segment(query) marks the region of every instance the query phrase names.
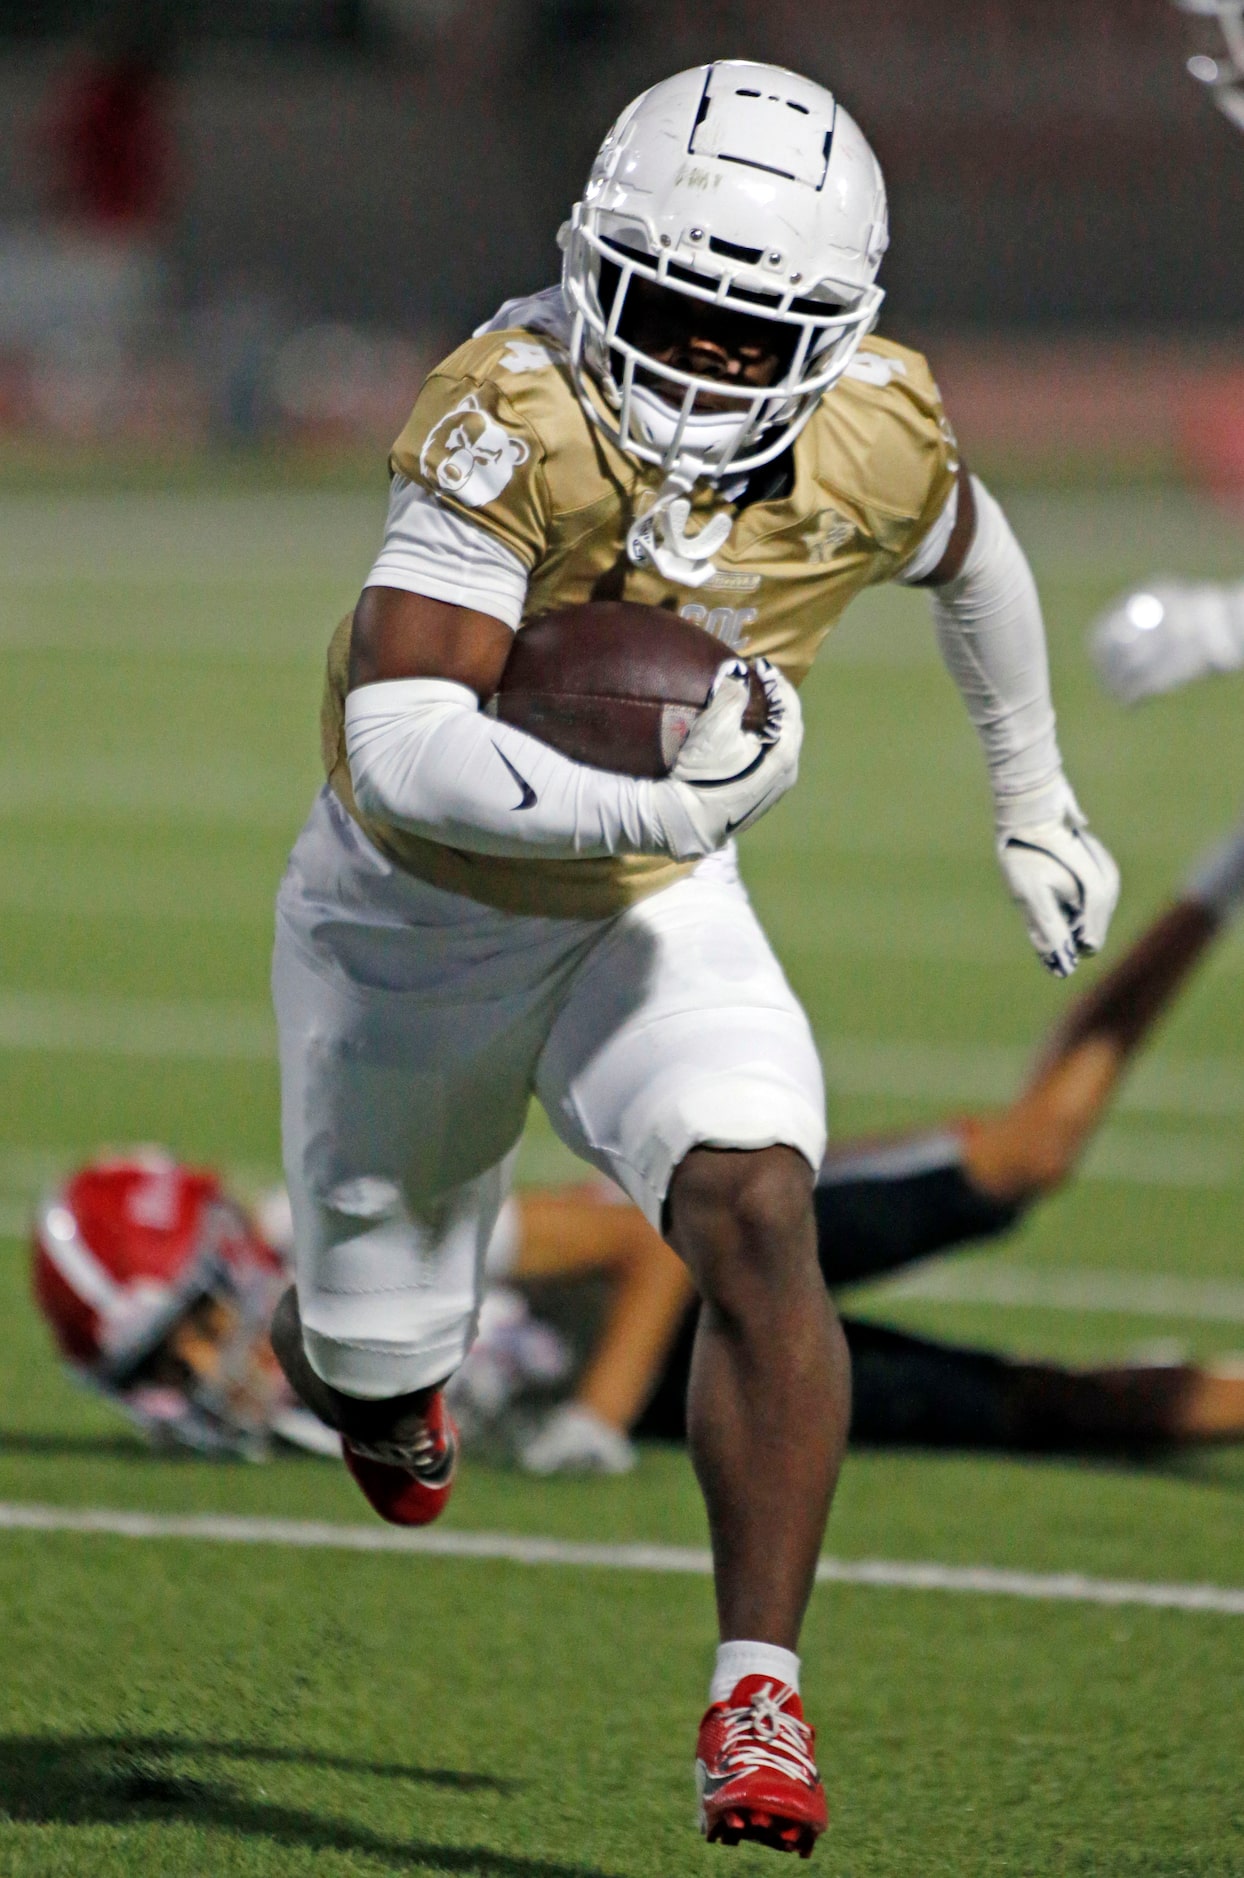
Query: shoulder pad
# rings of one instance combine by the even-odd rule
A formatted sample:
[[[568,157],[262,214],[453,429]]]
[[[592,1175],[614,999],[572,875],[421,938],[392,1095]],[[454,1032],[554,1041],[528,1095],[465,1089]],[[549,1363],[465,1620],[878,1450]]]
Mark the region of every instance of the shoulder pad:
[[[468,340],[436,367],[432,376],[444,379],[469,379],[477,385],[491,381],[499,393],[530,421],[527,405],[537,408],[542,402],[554,409],[562,404],[566,395],[575,403],[565,350],[547,335],[518,328],[482,334]]]
[[[873,334],[864,341],[846,369],[843,379],[881,391],[893,390],[896,403],[909,403],[941,413],[941,396],[927,361],[921,353]]]
[[[555,518],[601,501],[617,500],[615,486],[601,469],[602,444],[579,404],[563,351],[551,337],[517,328],[470,338],[428,376],[409,421],[393,447],[389,464],[439,500],[464,513],[499,537],[530,569],[542,559]]]
[[[958,469],[958,448],[928,363],[920,353],[872,334],[861,346],[841,379],[826,393],[809,427],[816,474],[828,487],[848,497],[863,516],[874,539],[891,554],[905,558],[949,498]]]

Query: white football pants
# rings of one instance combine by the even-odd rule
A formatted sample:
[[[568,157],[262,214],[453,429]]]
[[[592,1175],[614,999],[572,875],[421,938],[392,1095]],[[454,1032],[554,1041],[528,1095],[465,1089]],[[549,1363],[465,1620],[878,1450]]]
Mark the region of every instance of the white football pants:
[[[821,1069],[808,1025],[751,909],[730,851],[711,857],[684,879],[608,920],[565,920],[505,913],[423,883],[389,864],[325,789],[295,845],[278,898],[273,984],[280,1039],[283,1151],[293,1214],[298,1292],[308,1357],[323,1380],[357,1398],[382,1399],[440,1382],[460,1364],[474,1337],[484,1254],[507,1192],[512,1158],[534,1091],[566,1146],[615,1180],[658,1228],[671,1174],[695,1145],[750,1149],[787,1143],[818,1168],[826,1145]]]

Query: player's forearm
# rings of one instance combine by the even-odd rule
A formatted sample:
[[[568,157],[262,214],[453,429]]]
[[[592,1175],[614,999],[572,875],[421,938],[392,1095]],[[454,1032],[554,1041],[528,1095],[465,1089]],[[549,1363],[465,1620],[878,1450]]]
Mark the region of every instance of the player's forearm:
[[[515,727],[482,715],[470,687],[438,678],[399,679],[359,686],[348,694],[345,707],[346,745],[355,799],[363,814],[460,849],[497,856],[574,859],[627,854],[666,855],[682,860],[701,859],[760,816],[794,782],[803,728],[797,696],[788,683],[761,659],[756,666],[769,700],[766,727],[756,732],[743,728],[750,691],[748,668],[738,659],[726,659],[669,775],[652,781],[583,766]]]
[[[455,847],[483,854],[559,859],[667,851],[667,838],[652,801],[652,783],[578,765],[522,731],[484,716],[468,688],[448,681],[415,678],[365,685],[350,692],[345,705],[346,742],[356,802],[366,815]]]
[[[973,478],[977,512],[976,533],[959,575],[933,592],[933,611],[942,654],[983,745],[1000,829],[1043,821],[1060,812],[1065,792],[1051,696],[1042,612],[1030,566],[1000,507],[979,481]]]
[[[1042,1052],[1039,1069],[1042,1074],[1091,1039],[1107,1039],[1113,1047],[1120,1066],[1146,1036],[1220,932],[1219,922],[1209,909],[1190,899],[1176,902],[1143,933],[1118,964],[1077,1001]]]

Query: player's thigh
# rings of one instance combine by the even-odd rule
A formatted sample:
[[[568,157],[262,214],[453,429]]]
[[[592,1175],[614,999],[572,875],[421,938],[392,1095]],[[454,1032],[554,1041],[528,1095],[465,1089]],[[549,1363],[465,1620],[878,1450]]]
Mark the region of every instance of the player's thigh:
[[[806,1017],[778,964],[732,867],[723,859],[640,904],[612,923],[579,970],[540,1059],[536,1090],[566,1145],[616,1178],[658,1229],[671,1174],[695,1146],[755,1149],[780,1144],[794,1147],[816,1168],[825,1149],[825,1103],[819,1059]]]
[[[308,1354],[326,1380],[350,1393],[372,1397],[401,1393],[438,1381],[460,1363],[474,1331],[483,1255],[508,1189],[507,1160],[523,1126],[536,1059],[548,1017],[520,986],[509,1000],[454,1001],[443,988],[436,997],[348,980],[324,961],[312,959],[280,919],[273,973],[281,1055],[283,1155],[293,1214],[298,1287]]]

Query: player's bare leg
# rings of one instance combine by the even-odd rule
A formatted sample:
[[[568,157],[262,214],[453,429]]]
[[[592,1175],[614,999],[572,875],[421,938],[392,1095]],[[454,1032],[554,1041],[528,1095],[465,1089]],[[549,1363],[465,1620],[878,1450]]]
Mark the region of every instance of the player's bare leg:
[[[848,1430],[849,1376],[846,1348],[818,1268],[810,1199],[813,1174],[797,1152],[779,1147],[755,1152],[697,1149],[687,1156],[674,1176],[669,1197],[669,1237],[691,1270],[704,1301],[691,1373],[688,1430],[692,1458],[706,1498],[713,1544],[721,1638],[756,1639],[795,1649]]]
[[[1153,922],[1118,963],[1075,1003],[1049,1040],[1025,1089],[1010,1107],[996,1116],[974,1118],[965,1125],[964,1167],[977,1189],[1001,1201],[1023,1201],[1053,1190],[1069,1176],[1102,1119],[1131,1058],[1236,913],[1244,896],[1244,830],[1239,830],[1201,865],[1184,895]]]
[[[759,1151],[694,1150],[677,1168],[668,1198],[669,1236],[693,1272],[703,1300],[690,1379],[687,1440],[708,1509],[721,1639],[711,1704],[701,1725],[697,1764],[703,1830],[709,1838],[731,1843],[746,1838],[807,1855],[826,1822],[825,1802],[798,1693],[797,1643],[848,1430],[850,1393],[847,1348],[817,1266],[809,1166],[794,1150],[775,1147]]]
[[[1076,1002],[1049,1039],[1027,1086],[1009,1109],[960,1121],[961,1165],[972,1190],[1009,1208],[1030,1202],[1065,1182],[1101,1122],[1135,1053],[1237,913],[1244,886],[1244,832],[1239,832],[1202,865],[1186,894],[1158,917],[1114,968]],[[1014,1362],[910,1339],[923,1381],[912,1399],[928,1402],[926,1439],[1043,1449],[1093,1444],[1237,1439],[1244,1428],[1244,1374],[1235,1358],[1211,1365],[1128,1365],[1087,1369]],[[578,1397],[623,1430],[639,1410],[666,1351],[687,1288],[683,1268],[635,1209],[611,1203],[588,1186],[561,1194],[530,1194],[523,1198],[519,1276],[545,1276],[599,1268],[619,1275],[607,1325]],[[826,1164],[855,1162],[869,1143],[847,1142],[830,1147]],[[901,1245],[893,1261],[850,1272],[851,1280],[902,1267]],[[959,1425],[960,1396],[974,1405],[971,1429]],[[881,1417],[889,1439],[911,1439],[910,1431]],[[914,1247],[906,1258],[948,1249],[942,1242]],[[972,1387],[956,1391],[955,1365],[966,1372]],[[996,1412],[980,1416],[982,1386]]]
[[[574,1402],[613,1428],[624,1433],[643,1410],[693,1291],[685,1266],[635,1208],[585,1186],[565,1192],[529,1192],[519,1196],[520,1249],[514,1273],[519,1279],[561,1277],[591,1272],[607,1274],[612,1287],[603,1329],[576,1391]]]
[[[438,1517],[450,1495],[456,1462],[458,1437],[445,1409],[440,1384],[393,1398],[370,1400],[346,1395],[320,1379],[306,1356],[296,1292],[291,1286],[278,1303],[271,1326],[271,1344],[291,1389],[319,1419],[342,1434],[344,1460],[361,1489],[379,1515],[395,1524],[425,1524]]]

